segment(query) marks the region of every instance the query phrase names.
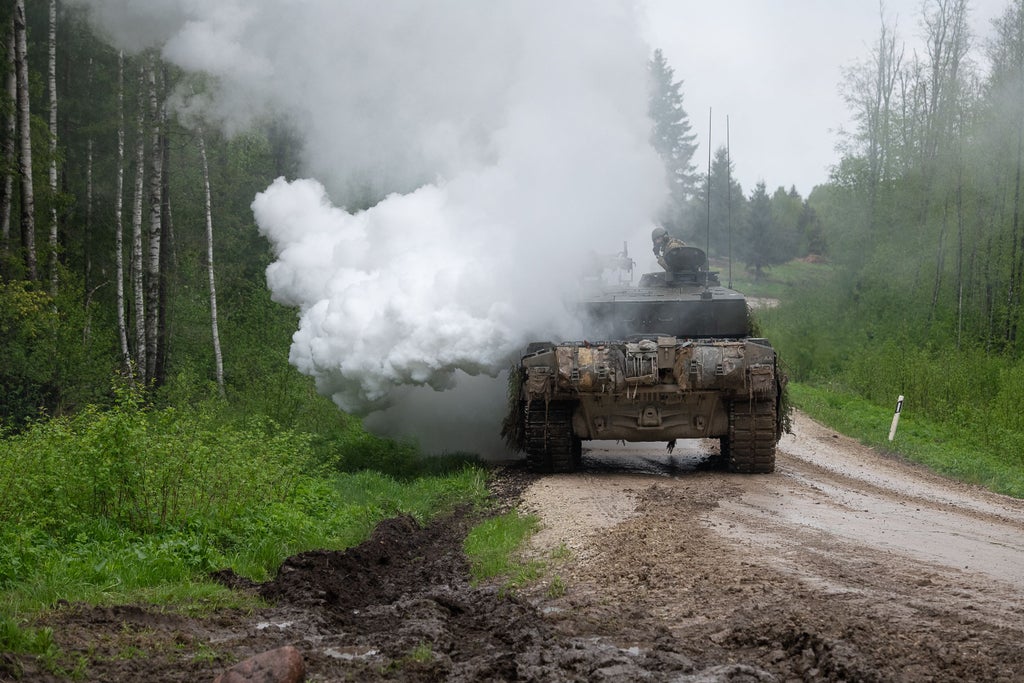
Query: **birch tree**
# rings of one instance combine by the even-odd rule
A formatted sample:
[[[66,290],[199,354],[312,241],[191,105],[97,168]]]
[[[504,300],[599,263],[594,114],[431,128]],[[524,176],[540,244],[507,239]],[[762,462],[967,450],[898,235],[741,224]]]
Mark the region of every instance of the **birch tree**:
[[[136,117],[136,138],[135,171],[132,222],[132,246],[131,277],[133,286],[135,342],[135,362],[140,382],[144,385],[147,381],[145,309],[143,266],[142,214],[143,206],[143,194],[145,167],[145,122],[144,118],[145,108],[145,68],[140,65],[138,83],[138,97]]]
[[[121,50],[118,54],[117,93],[117,118],[118,116],[116,183],[114,207],[116,292],[116,315],[120,348],[121,370],[130,383],[135,384],[127,335],[124,280],[123,221],[124,170],[125,150],[124,91],[124,54]]]
[[[880,185],[892,177],[893,153],[893,99],[903,60],[903,49],[899,44],[895,27],[890,27],[882,13],[880,34],[868,60],[845,71],[846,87],[844,97],[857,124],[857,130],[852,136],[856,149],[851,151],[864,157],[869,207],[866,217],[868,231],[872,233]]]
[[[967,0],[934,0],[934,6],[925,5],[923,18],[927,34],[927,48],[930,70],[930,83],[926,117],[926,158],[934,158],[940,151],[944,140],[954,142],[957,136],[953,135],[964,87],[964,68],[971,41],[967,18]]]
[[[1010,272],[1006,292],[1006,319],[1002,335],[1005,341],[1012,344],[1016,341],[1018,324],[1021,290],[1024,286],[1024,211],[1022,204],[1022,185],[1024,172],[1024,0],[1015,0],[994,23],[995,36],[989,48],[989,56],[992,66],[988,89],[990,111],[987,131],[995,143],[994,152],[1002,152],[1003,158],[999,164],[1001,181],[1009,190],[1008,207],[1001,209],[1002,219],[1009,229],[1008,248]]]
[[[17,109],[19,149],[18,159],[20,183],[22,245],[26,276],[30,280],[38,279],[35,239],[35,205],[32,170],[31,118],[29,91],[29,74],[27,54],[27,31],[24,0],[15,0],[14,20],[17,85],[16,105]]]
[[[146,379],[151,382],[155,379],[160,338],[161,272],[161,261],[163,166],[163,152],[161,146],[161,119],[154,56],[148,67],[149,102],[151,146],[149,189],[150,215],[148,238],[145,326],[146,348]]]
[[[51,196],[49,222],[48,259],[51,296],[56,297],[58,288],[58,227],[57,204],[57,109],[56,74],[56,40],[57,18],[57,0],[50,0],[49,5],[48,40],[48,81],[49,103],[49,150],[50,154],[49,175],[49,187]]]
[[[207,263],[210,302],[212,337],[215,363],[216,379],[220,396],[225,397],[222,350],[220,345],[215,278],[213,239],[212,204],[207,154],[203,127],[199,126],[198,133],[199,137],[198,141],[203,174],[206,222]]]

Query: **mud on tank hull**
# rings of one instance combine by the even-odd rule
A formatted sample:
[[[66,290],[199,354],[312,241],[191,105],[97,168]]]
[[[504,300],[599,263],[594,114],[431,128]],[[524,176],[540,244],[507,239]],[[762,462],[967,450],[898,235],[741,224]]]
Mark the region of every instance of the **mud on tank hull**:
[[[583,440],[615,440],[666,443],[681,438],[720,438],[722,462],[729,471],[757,473],[774,472],[776,443],[781,432],[779,405],[783,381],[779,375],[776,353],[767,340],[758,338],[720,339],[683,339],[659,336],[647,339],[598,343],[578,342],[532,344],[515,374],[514,407],[506,428],[521,450],[525,451],[530,468],[540,471],[571,471],[580,463]]]

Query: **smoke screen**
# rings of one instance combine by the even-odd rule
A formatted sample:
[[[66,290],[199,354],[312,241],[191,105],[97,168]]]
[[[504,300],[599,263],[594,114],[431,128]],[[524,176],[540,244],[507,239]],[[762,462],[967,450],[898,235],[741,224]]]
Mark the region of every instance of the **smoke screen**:
[[[91,0],[92,19],[114,44],[131,51],[158,45],[164,58],[188,70],[212,74],[219,85],[203,113],[230,132],[244,130],[261,117],[283,117],[302,138],[303,178],[276,178],[251,204],[256,223],[277,257],[266,272],[274,300],[298,310],[298,324],[289,353],[290,362],[346,411],[371,416],[366,423],[375,429],[414,437],[433,450],[493,449],[506,390],[499,374],[531,339],[571,338],[581,333],[567,306],[577,290],[581,269],[595,253],[617,251],[624,239],[645,250],[651,219],[664,195],[662,166],[648,143],[646,45],[641,41],[633,3],[623,1],[509,2],[468,3],[459,1],[366,3],[314,0],[298,3],[263,1],[206,3],[193,0]]]

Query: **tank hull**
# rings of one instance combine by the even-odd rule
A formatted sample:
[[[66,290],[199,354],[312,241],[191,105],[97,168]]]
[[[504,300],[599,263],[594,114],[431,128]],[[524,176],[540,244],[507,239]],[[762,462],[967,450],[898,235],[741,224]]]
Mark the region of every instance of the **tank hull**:
[[[728,435],[730,405],[737,400],[762,400],[776,397],[776,353],[766,340],[680,340],[674,337],[660,337],[655,340],[598,343],[576,342],[543,345],[522,359],[522,402],[555,402],[571,405],[573,433],[582,440],[668,441],[683,438],[720,438]]]
[[[729,471],[763,473],[774,471],[776,445],[782,430],[784,375],[780,372],[777,355],[768,340],[750,336],[749,312],[743,295],[721,286],[714,274],[706,271],[704,253],[687,247],[688,261],[696,265],[691,272],[644,274],[639,287],[606,290],[583,303],[583,313],[592,331],[607,341],[536,342],[530,345],[511,377],[511,409],[503,429],[507,443],[525,452],[531,468],[542,471],[571,471],[580,461],[583,440],[607,440],[672,443],[679,439],[719,439],[721,464]]]

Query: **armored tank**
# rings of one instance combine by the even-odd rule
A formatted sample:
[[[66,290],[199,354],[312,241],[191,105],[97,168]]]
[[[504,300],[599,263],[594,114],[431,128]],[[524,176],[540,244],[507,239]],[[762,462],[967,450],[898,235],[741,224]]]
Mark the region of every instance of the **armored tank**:
[[[777,443],[783,428],[783,392],[786,380],[779,367],[777,354],[767,339],[752,336],[750,315],[745,296],[722,285],[716,272],[710,272],[705,251],[676,242],[658,258],[666,272],[646,273],[639,281],[605,289],[581,302],[590,340],[530,343],[510,378],[510,411],[502,429],[509,445],[525,453],[529,465],[534,471],[561,472],[574,470],[582,459],[582,440],[666,442],[671,452],[677,439],[719,439],[721,465],[730,472],[773,473]]]

